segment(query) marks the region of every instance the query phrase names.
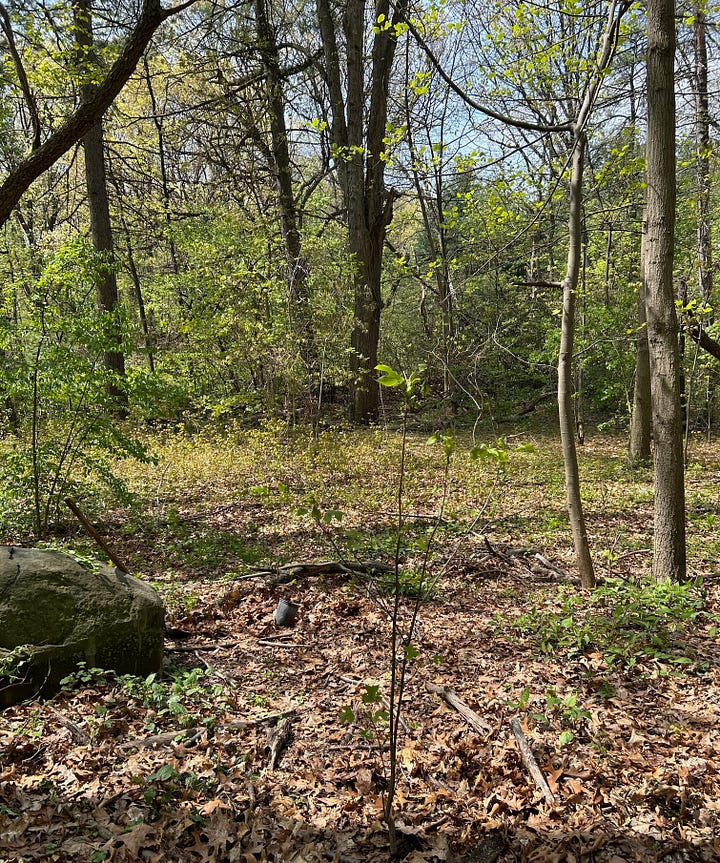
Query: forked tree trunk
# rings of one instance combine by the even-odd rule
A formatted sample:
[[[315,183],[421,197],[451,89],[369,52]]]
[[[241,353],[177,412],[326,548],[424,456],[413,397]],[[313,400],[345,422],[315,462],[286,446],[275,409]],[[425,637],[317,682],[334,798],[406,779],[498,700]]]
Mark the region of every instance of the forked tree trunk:
[[[562,284],[563,296],[561,335],[558,368],[558,400],[560,428],[569,514],[577,562],[582,586],[587,589],[595,587],[595,579],[581,500],[579,471],[575,441],[575,427],[572,392],[573,370],[573,354],[576,302],[582,252],[581,216],[582,210],[582,190],[585,148],[586,143],[584,134],[580,133],[576,139],[573,154],[570,190],[569,241],[567,272]]]
[[[325,58],[326,75],[331,109],[330,135],[348,226],[348,250],[354,266],[354,318],[351,342],[352,403],[351,416],[355,421],[366,423],[377,419],[379,411],[379,387],[374,378],[374,369],[377,362],[382,307],[381,283],[383,256],[387,228],[392,219],[392,195],[385,187],[386,147],[389,85],[397,43],[395,24],[401,20],[407,5],[406,0],[399,0],[392,13],[388,0],[378,0],[373,9],[374,20],[385,20],[389,26],[375,28],[369,65],[366,56],[366,0],[349,0],[343,7],[342,29],[345,43],[345,64],[341,66],[338,39],[339,28],[328,0],[316,0],[318,20]]]
[[[685,498],[684,485],[683,436],[680,398],[680,363],[678,345],[678,327],[673,286],[674,240],[676,189],[674,63],[675,43],[675,0],[647,0],[647,100],[648,110],[646,164],[647,178],[646,306],[653,410],[655,492],[653,574],[657,578],[684,580],[686,576]]]

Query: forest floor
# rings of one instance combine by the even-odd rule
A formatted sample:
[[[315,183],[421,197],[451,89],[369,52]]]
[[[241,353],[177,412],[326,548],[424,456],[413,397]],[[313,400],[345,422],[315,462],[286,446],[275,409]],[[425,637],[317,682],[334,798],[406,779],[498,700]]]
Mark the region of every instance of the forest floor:
[[[381,812],[387,781],[387,728],[381,716],[368,720],[389,692],[390,624],[394,575],[372,579],[336,572],[272,587],[252,572],[286,563],[370,559],[394,563],[401,435],[381,430],[286,434],[279,428],[194,436],[168,434],[150,441],[156,464],[123,463],[117,468],[137,496],[132,507],[94,505],[94,520],[135,573],[157,585],[168,607],[167,674],[164,679],[120,679],[85,668],[55,699],[17,705],[0,715],[0,861],[152,861],[253,863],[260,861],[363,863],[390,859]],[[426,446],[427,435],[410,435],[401,498],[406,521],[400,547],[400,624],[407,625],[418,589],[423,590],[402,710],[396,815],[401,841],[397,859],[409,861],[574,861],[717,861],[720,857],[720,454],[717,443],[693,442],[687,474],[690,572],[698,581],[683,588],[649,581],[653,482],[649,469],[627,467],[623,439],[593,435],[579,451],[588,526],[601,588],[589,597],[561,575],[574,573],[559,448],[555,436],[524,431],[469,457],[470,442],[459,441],[446,475],[442,447]],[[545,793],[531,776],[510,726],[517,718],[549,788]],[[425,685],[431,682],[453,690],[479,717],[480,731]],[[292,599],[301,607],[294,627],[276,627],[272,614],[280,598]],[[65,546],[87,554],[87,541],[72,533]],[[271,745],[279,727],[289,731],[273,755]]]

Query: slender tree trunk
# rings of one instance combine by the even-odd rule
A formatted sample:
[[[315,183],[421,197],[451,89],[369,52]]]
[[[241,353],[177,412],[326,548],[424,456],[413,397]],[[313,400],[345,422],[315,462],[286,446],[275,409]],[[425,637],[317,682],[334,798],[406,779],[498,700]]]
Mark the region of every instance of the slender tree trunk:
[[[695,130],[696,136],[696,173],[697,179],[698,253],[699,285],[700,295],[705,303],[709,302],[712,292],[713,280],[712,265],[712,234],[710,218],[710,158],[712,150],[710,135],[710,124],[708,86],[708,58],[706,36],[707,25],[705,12],[702,4],[697,4],[694,10],[695,86],[696,118]]]
[[[653,571],[656,578],[684,580],[686,576],[685,507],[682,421],[680,401],[680,362],[678,346],[678,327],[673,286],[674,240],[676,188],[674,62],[675,44],[674,0],[647,0],[647,100],[648,108],[646,158],[647,182],[646,305],[653,411],[655,486],[654,546]]]
[[[309,367],[314,337],[308,291],[308,266],[302,252],[297,203],[293,187],[292,168],[285,115],[285,98],[276,35],[269,17],[269,0],[255,0],[256,25],[259,51],[265,71],[272,147],[272,167],[277,188],[281,232],[284,242],[288,274],[288,293],[291,324],[296,336],[300,341],[301,355]]]
[[[98,310],[105,319],[103,326],[106,343],[103,357],[105,369],[109,374],[106,390],[121,415],[126,411],[127,395],[124,387],[125,369],[125,359],[122,350],[122,329],[118,319],[119,303],[115,266],[113,238],[110,217],[107,179],[104,156],[103,126],[101,119],[85,135],[82,140],[84,156],[86,183],[92,240],[95,250],[103,255],[96,286]],[[80,70],[86,78],[90,78],[97,63],[94,45],[90,0],[74,0],[74,17]],[[80,86],[81,101],[88,102],[93,98],[95,86],[86,80]]]
[[[700,295],[706,307],[711,301],[713,290],[713,267],[711,213],[711,166],[712,142],[710,136],[710,124],[708,82],[707,22],[704,5],[698,1],[694,7],[695,113],[697,204],[697,218],[698,278]],[[717,369],[711,367],[707,373],[706,393],[712,392],[713,381],[717,381]],[[706,398],[707,425],[709,431],[712,421],[712,412],[710,398]],[[697,324],[697,328],[702,328],[703,322],[708,320],[703,316]]]
[[[574,542],[575,552],[582,586],[587,589],[595,587],[595,579],[581,500],[579,471],[575,441],[575,426],[572,393],[573,369],[573,351],[576,301],[582,253],[581,217],[582,211],[582,190],[586,137],[581,133],[576,139],[573,154],[570,188],[569,242],[567,270],[563,284],[563,302],[560,349],[558,367],[558,399],[561,439],[564,464],[569,515]]]
[[[159,109],[153,85],[152,76],[147,56],[143,56],[143,62],[144,76],[151,102],[153,123],[156,131],[161,184],[163,199],[162,203],[164,219],[166,225],[168,246],[173,273],[177,275],[181,272],[174,238],[172,234],[171,216],[172,210],[170,185],[168,173],[164,127],[162,115]],[[182,309],[187,306],[186,299],[178,288],[178,303]]]
[[[108,159],[106,163],[108,176],[114,190],[116,199],[119,203],[119,219],[127,257],[127,267],[133,284],[140,322],[143,334],[145,349],[148,362],[148,367],[151,373],[155,373],[154,349],[140,276],[136,264],[131,231],[123,209],[122,200],[122,188],[113,169],[112,159]]]
[[[636,356],[633,403],[629,442],[629,459],[631,464],[649,464],[651,460],[652,413],[651,384],[645,296],[645,258],[646,218],[644,214],[643,219],[640,258],[640,282],[638,294],[637,316]]]
[[[689,418],[688,413],[689,396],[687,390],[687,384],[685,372],[686,337],[685,328],[682,319],[680,319],[678,332],[679,376],[680,409],[683,432],[685,434],[688,427]],[[677,300],[681,308],[686,308],[688,301],[688,295],[687,282],[684,276],[678,279],[677,294]]]

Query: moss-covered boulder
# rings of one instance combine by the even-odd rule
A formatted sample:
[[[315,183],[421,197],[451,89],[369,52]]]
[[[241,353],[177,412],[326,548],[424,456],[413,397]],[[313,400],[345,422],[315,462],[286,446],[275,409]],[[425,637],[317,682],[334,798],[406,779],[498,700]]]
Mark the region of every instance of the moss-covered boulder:
[[[0,546],[0,707],[40,694],[47,695],[57,691],[61,679],[71,673],[81,661],[92,667],[145,676],[162,669],[164,606],[156,591],[146,583],[111,566],[90,567],[61,552]]]

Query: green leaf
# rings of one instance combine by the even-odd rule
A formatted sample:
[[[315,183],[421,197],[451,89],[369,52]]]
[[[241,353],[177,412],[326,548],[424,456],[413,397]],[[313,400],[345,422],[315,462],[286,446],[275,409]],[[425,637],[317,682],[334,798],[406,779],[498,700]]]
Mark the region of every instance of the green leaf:
[[[403,648],[404,653],[406,660],[412,660],[416,658],[419,654],[419,650],[415,646],[411,644],[406,644]]]
[[[383,386],[390,387],[396,387],[404,383],[404,377],[388,366],[383,364],[379,364],[375,366],[375,370],[381,373],[381,374],[377,381]]]
[[[366,704],[378,703],[381,699],[379,691],[380,687],[376,685],[365,685],[365,691],[361,697],[362,702]]]
[[[575,736],[573,732],[569,730],[566,730],[560,733],[559,739],[559,743],[562,747],[568,744],[573,740]]]
[[[352,724],[355,720],[355,713],[349,705],[345,705],[341,708],[339,720],[343,724]]]

